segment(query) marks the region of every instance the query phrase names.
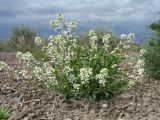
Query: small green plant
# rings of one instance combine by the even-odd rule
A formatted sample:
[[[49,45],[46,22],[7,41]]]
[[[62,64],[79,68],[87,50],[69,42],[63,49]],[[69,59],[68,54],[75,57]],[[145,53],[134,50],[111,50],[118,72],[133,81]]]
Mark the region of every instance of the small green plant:
[[[8,107],[0,106],[0,120],[6,120],[10,117],[11,113],[11,111]]]
[[[153,78],[160,79],[160,41],[158,40],[157,40],[153,39],[155,40],[150,40],[148,45],[146,47],[146,51],[148,51],[144,54],[145,66],[147,71]]]
[[[66,23],[62,14],[58,14],[55,20],[51,20],[51,25],[54,26],[57,33],[57,35],[51,36],[50,35],[48,44],[44,44],[44,42],[40,37],[36,37],[35,40],[36,45],[45,53],[47,59],[42,58],[38,60],[29,52],[24,53],[20,52],[17,52],[17,57],[20,62],[22,66],[22,70],[15,70],[14,73],[18,79],[33,79],[41,83],[48,88],[52,88],[59,92],[63,93],[66,98],[74,97],[79,99],[82,98],[87,98],[92,100],[96,100],[102,97],[110,97],[120,90],[129,86],[133,85],[135,81],[141,79],[143,76],[144,69],[143,68],[144,61],[138,55],[136,59],[126,61],[128,58],[128,56],[122,53],[126,50],[130,48],[129,44],[134,37],[133,33],[128,35],[122,34],[117,44],[112,45],[112,38],[110,34],[101,35],[100,40],[95,30],[90,30],[88,34],[88,44],[84,45],[80,44],[78,39],[74,32],[75,30],[76,24],[73,22]],[[0,62],[0,70],[6,70],[13,71],[4,62]]]
[[[147,71],[153,78],[160,79],[160,20],[158,21],[153,23],[148,27],[155,32],[153,34],[150,39],[150,40],[146,46],[146,51],[144,55],[144,59],[146,64],[145,63],[145,67]]]

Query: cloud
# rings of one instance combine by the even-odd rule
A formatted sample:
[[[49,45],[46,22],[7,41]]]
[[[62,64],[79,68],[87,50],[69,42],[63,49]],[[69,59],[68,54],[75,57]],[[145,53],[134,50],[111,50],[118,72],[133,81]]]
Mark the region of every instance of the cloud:
[[[27,22],[29,25],[33,26],[38,29],[39,33],[45,32],[46,29],[46,33],[49,31],[49,22],[57,13],[61,12],[65,14],[67,20],[74,20],[79,23],[78,24],[80,27],[84,26],[88,27],[94,25],[111,26],[119,30],[116,31],[127,31],[133,30],[134,32],[138,31],[139,32],[145,32],[146,30],[146,26],[159,18],[158,13],[160,9],[159,4],[159,0],[143,0],[139,1],[131,0],[102,0],[104,1],[96,0],[56,0],[58,1],[52,0],[0,0],[0,31],[1,31],[0,37],[2,37],[1,35],[4,34],[7,36],[9,32],[9,24],[11,28],[11,26],[17,23]],[[125,30],[122,29],[124,28]],[[48,31],[47,30],[48,27]]]

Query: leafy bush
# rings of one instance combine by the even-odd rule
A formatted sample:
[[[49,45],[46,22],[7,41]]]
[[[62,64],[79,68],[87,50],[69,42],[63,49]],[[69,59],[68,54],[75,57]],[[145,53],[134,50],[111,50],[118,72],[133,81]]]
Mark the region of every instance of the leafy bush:
[[[11,113],[11,110],[9,108],[2,106],[0,106],[0,120],[6,120],[10,117]]]
[[[158,40],[151,40],[147,46],[146,47],[146,51],[147,51],[144,55],[145,65],[147,72],[153,77],[157,79],[160,79],[160,41]]]
[[[123,34],[117,45],[113,47],[111,43],[110,34],[103,35],[99,45],[98,36],[94,30],[89,30],[88,44],[83,46],[79,44],[79,42],[76,38],[74,31],[76,24],[73,22],[65,23],[64,19],[62,14],[58,14],[56,19],[51,21],[51,25],[53,25],[58,33],[58,35],[52,36],[49,37],[49,42],[46,46],[40,37],[36,37],[35,40],[36,45],[39,46],[43,50],[47,57],[47,61],[42,58],[41,60],[37,60],[32,54],[28,52],[26,53],[18,52],[17,57],[22,64],[22,70],[15,70],[14,72],[18,79],[24,78],[25,79],[33,79],[38,81],[44,85],[49,88],[53,88],[58,91],[64,94],[66,98],[72,97],[79,98],[88,98],[94,100],[98,99],[102,97],[112,96],[118,91],[134,84],[135,80],[141,79],[143,76],[144,69],[142,68],[144,63],[137,55],[137,59],[130,59],[134,61],[130,61],[124,62],[128,58],[126,55],[122,54],[124,50],[128,49],[129,47],[130,40],[134,38],[134,34],[125,35]],[[7,69],[11,71],[5,63],[1,61],[0,66],[1,71]],[[138,60],[138,63],[133,62]]]
[[[145,65],[147,72],[153,77],[157,79],[160,79],[160,21],[153,23],[148,27],[155,32],[153,34],[151,37],[149,42],[146,47],[146,51],[144,55],[145,60],[144,58],[146,64]]]
[[[18,25],[16,26],[15,26],[12,28],[10,40],[8,44],[8,47],[12,50],[20,51],[24,53],[27,52],[31,52],[35,58],[39,60],[39,59],[44,58],[46,59],[44,54],[42,50],[37,46],[36,46],[34,41],[36,36],[36,32],[33,29],[26,25]]]
[[[24,25],[16,25],[18,26],[14,26],[11,31],[11,34],[9,43],[9,47],[15,50],[21,51],[24,52],[28,51],[34,47],[35,46],[34,41],[35,36],[36,38],[36,32],[29,27],[30,26]]]

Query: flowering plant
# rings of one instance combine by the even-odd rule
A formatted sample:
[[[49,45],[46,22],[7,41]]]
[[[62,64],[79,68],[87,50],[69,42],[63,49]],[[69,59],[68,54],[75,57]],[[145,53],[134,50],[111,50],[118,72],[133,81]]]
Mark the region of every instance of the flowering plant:
[[[130,34],[128,35],[122,34],[119,43],[113,47],[110,40],[110,33],[103,36],[101,41],[99,41],[97,36],[94,30],[90,30],[89,35],[90,39],[89,40],[89,44],[86,46],[80,46],[78,41],[74,32],[75,30],[76,24],[73,22],[66,23],[62,14],[58,14],[55,20],[51,20],[51,24],[55,29],[58,35],[52,36],[49,37],[49,42],[46,46],[40,37],[35,37],[35,42],[45,53],[47,57],[47,61],[42,58],[41,60],[36,60],[32,54],[28,52],[24,53],[18,52],[17,57],[22,64],[22,71],[15,71],[16,75],[19,79],[22,77],[26,79],[32,79],[37,80],[44,84],[47,88],[53,88],[58,91],[62,93],[67,97],[73,97],[80,98],[84,97],[93,99],[94,101],[100,97],[104,97],[112,95],[121,89],[134,83],[133,78],[134,80],[134,75],[141,78],[144,70],[140,68],[144,67],[143,66],[143,61],[139,61],[136,67],[139,71],[137,72],[133,67],[133,65],[129,64],[124,64],[125,59],[127,59],[123,51],[130,47],[130,41],[134,38],[134,34]],[[6,65],[2,63],[0,69],[3,69]],[[130,75],[131,69],[135,74]]]

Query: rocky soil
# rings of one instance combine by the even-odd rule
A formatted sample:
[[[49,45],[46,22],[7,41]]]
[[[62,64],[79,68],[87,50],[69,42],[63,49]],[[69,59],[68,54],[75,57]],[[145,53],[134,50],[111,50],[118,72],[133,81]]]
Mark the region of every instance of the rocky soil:
[[[144,81],[138,84],[134,88],[130,88],[128,91],[123,91],[116,96],[115,99],[107,100],[102,100],[98,102],[90,102],[86,100],[82,100],[78,101],[72,99],[66,102],[64,100],[62,95],[57,93],[52,90],[47,90],[42,88],[36,84],[29,81],[20,80],[16,80],[13,76],[9,76],[3,72],[0,72],[0,105],[7,106],[11,108],[13,112],[9,120],[160,120],[160,81],[153,80],[149,77],[145,77]],[[11,65],[17,68],[18,63],[15,57],[14,53],[0,53],[0,61],[5,61]]]

